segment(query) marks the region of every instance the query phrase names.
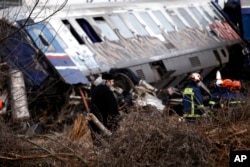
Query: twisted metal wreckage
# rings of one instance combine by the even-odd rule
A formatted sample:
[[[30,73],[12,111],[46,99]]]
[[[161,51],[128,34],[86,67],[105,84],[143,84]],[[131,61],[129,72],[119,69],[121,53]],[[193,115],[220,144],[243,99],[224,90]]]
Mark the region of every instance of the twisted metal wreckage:
[[[56,119],[55,123],[66,123],[74,118],[77,112],[89,113],[88,105],[90,101],[91,85],[95,78],[115,67],[128,68],[157,89],[162,89],[178,85],[180,88],[185,85],[185,80],[190,72],[199,72],[204,78],[229,62],[230,54],[229,49],[242,45],[241,38],[220,13],[211,1],[202,1],[191,0],[183,4],[178,1],[174,2],[118,2],[108,3],[75,4],[67,5],[49,20],[42,21],[51,11],[53,3],[50,8],[36,7],[32,14],[28,6],[8,8],[0,11],[2,16],[7,12],[9,20],[4,19],[0,20],[0,32],[1,71],[1,97],[6,104],[0,114],[4,114],[6,119],[10,119],[16,122],[29,122],[30,126],[42,123],[46,124]],[[135,104],[142,106],[151,105],[161,112],[165,109],[166,105],[153,93],[138,85],[134,85],[129,78],[121,74],[117,74],[116,82],[124,89],[131,90],[138,96],[133,96]],[[19,11],[19,16],[15,18],[14,23],[10,22],[14,15]],[[27,15],[31,17],[27,21]]]

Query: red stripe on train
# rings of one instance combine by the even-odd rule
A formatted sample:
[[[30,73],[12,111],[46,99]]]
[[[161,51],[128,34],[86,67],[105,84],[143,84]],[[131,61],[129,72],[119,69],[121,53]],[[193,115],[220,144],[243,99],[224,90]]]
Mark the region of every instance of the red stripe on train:
[[[47,55],[45,56],[49,59],[69,59],[69,56],[67,55]]]

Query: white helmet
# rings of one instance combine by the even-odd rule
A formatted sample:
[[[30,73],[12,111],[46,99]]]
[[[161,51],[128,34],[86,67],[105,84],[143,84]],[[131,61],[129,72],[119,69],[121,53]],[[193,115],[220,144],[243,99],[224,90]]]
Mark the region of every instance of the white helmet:
[[[202,79],[201,75],[198,73],[192,73],[190,76],[191,79],[196,82],[200,82]]]
[[[221,79],[217,79],[216,82],[216,86],[221,87],[223,83],[223,80]]]

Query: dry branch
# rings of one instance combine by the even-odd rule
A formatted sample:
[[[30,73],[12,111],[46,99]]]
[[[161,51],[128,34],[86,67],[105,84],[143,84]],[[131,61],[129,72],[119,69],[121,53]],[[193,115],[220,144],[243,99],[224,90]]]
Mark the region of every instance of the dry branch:
[[[54,157],[58,158],[59,157],[76,157],[76,155],[75,154],[65,153],[53,153],[49,154],[37,155],[21,155],[13,153],[0,153],[6,155],[8,156],[6,156],[0,155],[0,159],[13,160],[19,160],[32,159],[45,158]]]
[[[88,126],[88,119],[81,114],[78,114],[73,126],[72,130],[70,131],[68,135],[71,140],[85,145],[86,148],[91,148],[93,147],[93,143],[91,135],[91,132]]]
[[[88,113],[88,116],[87,114],[89,120],[93,122],[94,124],[95,122],[95,125],[105,134],[103,135],[110,136],[113,134],[98,120],[94,114],[90,113]]]
[[[85,160],[82,156],[81,158],[80,153],[76,152],[77,151],[73,149],[60,142],[59,142],[53,138],[49,136],[45,135],[41,136],[44,137],[45,137],[49,139],[58,144],[59,144],[65,148],[66,148],[73,153],[74,153],[75,156],[79,159],[85,164],[87,164],[87,160]]]
[[[21,137],[19,138],[29,143],[31,143],[31,144],[36,146],[47,152],[51,155],[55,155],[54,157],[58,159],[59,160],[60,160],[64,161],[65,160],[60,157],[56,156],[55,153],[39,145],[28,139],[24,137]]]

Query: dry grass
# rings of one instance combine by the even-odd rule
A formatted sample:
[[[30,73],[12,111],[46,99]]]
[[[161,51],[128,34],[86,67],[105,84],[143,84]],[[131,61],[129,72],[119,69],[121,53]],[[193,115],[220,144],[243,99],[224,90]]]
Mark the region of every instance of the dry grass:
[[[154,113],[137,112],[131,113],[121,122],[120,129],[113,134],[112,138],[109,138],[108,143],[105,141],[101,148],[102,154],[96,158],[99,158],[95,165],[104,166],[179,166],[209,166],[213,167],[216,166],[225,167],[229,166],[229,156],[230,150],[250,150],[250,133],[249,122],[250,114],[248,110],[248,106],[245,106],[236,110],[233,115],[230,110],[218,110],[218,113],[215,113],[212,118],[201,118],[195,123],[187,123],[179,122],[176,116],[167,117]]]
[[[229,156],[230,150],[250,150],[250,134],[249,123],[250,113],[248,109],[248,105],[238,109],[233,115],[229,110],[220,110],[215,113],[213,117],[200,119],[195,123],[189,123],[179,122],[177,116],[164,116],[153,110],[153,108],[131,109],[130,113],[124,115],[119,127],[110,138],[95,134],[95,143],[99,143],[90,150],[84,143],[92,140],[87,134],[86,123],[85,119],[78,117],[75,121],[74,125],[69,133],[56,134],[58,133],[36,136],[18,136],[4,124],[3,120],[1,120],[0,135],[0,145],[1,149],[0,156],[0,164],[7,166],[90,166],[111,166],[137,167],[144,166],[156,167],[163,166],[183,166],[187,167],[195,166],[212,167],[216,166],[225,167],[229,166]],[[84,135],[88,136],[84,139]]]

